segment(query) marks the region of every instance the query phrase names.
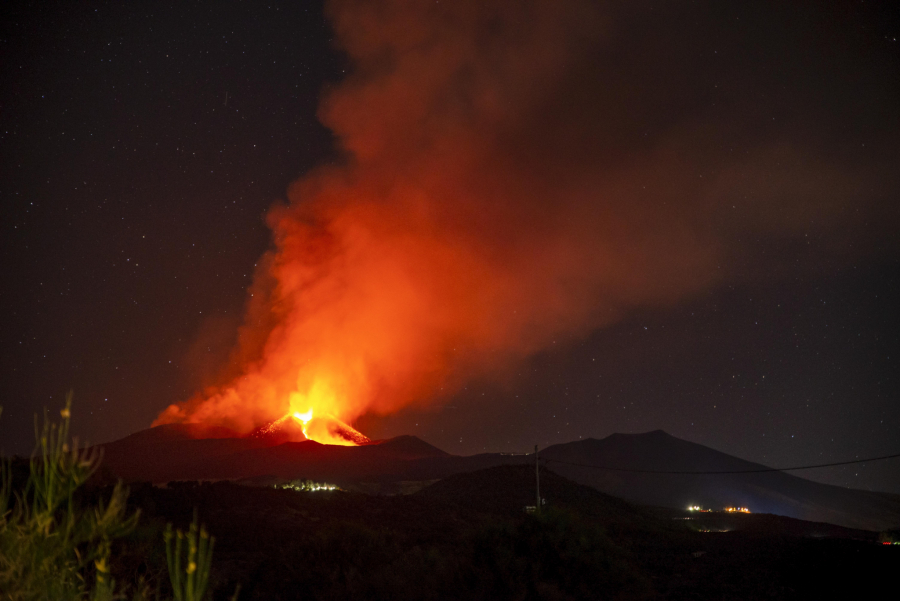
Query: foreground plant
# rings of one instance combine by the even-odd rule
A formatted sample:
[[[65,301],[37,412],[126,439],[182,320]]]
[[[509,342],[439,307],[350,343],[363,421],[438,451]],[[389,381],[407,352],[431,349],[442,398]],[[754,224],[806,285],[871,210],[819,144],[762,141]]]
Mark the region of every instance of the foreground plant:
[[[207,585],[212,555],[215,539],[209,535],[203,526],[198,526],[196,514],[187,534],[179,529],[173,534],[172,523],[168,524],[164,536],[168,569],[176,601],[198,601],[203,598]],[[175,539],[174,550],[172,543]]]
[[[113,542],[131,532],[138,523],[139,510],[128,516],[126,503],[128,492],[121,482],[117,483],[107,501],[100,500],[97,505],[80,508],[74,494],[98,469],[103,455],[98,448],[80,450],[76,440],[68,443],[72,393],[68,393],[60,424],[52,422],[45,413],[42,426],[35,420],[36,449],[30,462],[27,481],[16,490],[11,460],[0,460],[0,599],[7,601],[82,600],[103,601],[126,598],[111,576],[111,551]],[[204,596],[207,585],[212,552],[212,540],[202,526],[198,529],[195,518],[188,535],[188,562],[183,567],[177,560],[170,574],[177,601],[198,601]],[[136,601],[149,596],[148,588],[139,586],[131,597]],[[176,555],[180,558],[181,541],[184,536],[179,530]],[[170,525],[166,533],[167,552],[172,534]]]
[[[37,446],[30,463],[28,479],[21,491],[14,493],[12,466],[10,460],[4,461],[0,478],[0,588],[7,600],[49,599],[80,599],[89,596],[96,599],[113,598],[115,586],[108,571],[111,542],[131,531],[137,523],[138,512],[126,516],[127,490],[120,484],[116,485],[108,501],[83,510],[76,506],[74,494],[100,466],[101,454],[98,449],[79,449],[77,441],[68,442],[71,405],[70,392],[59,424],[50,421],[45,413],[42,427],[35,423]],[[86,575],[94,571],[95,587],[88,587]]]

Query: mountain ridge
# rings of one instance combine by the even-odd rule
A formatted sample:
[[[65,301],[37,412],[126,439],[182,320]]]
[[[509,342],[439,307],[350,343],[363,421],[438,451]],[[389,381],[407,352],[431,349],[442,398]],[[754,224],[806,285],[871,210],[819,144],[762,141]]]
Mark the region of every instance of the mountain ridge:
[[[643,505],[676,508],[698,505],[714,509],[735,506],[749,507],[751,511],[870,530],[883,530],[900,526],[900,496],[823,485],[780,471],[744,474],[689,474],[643,473],[630,470],[685,471],[728,471],[761,469],[766,467],[657,430],[635,434],[616,433],[601,439],[590,438],[550,446],[539,453],[543,464],[560,475],[609,495]],[[251,480],[266,477],[285,480],[304,478],[332,482],[346,487],[416,481],[425,482],[496,466],[533,463],[534,455],[509,456],[491,452],[468,456],[452,455],[410,434],[357,446],[326,445],[311,441],[281,442],[276,438],[256,437],[232,438],[189,438],[195,432],[188,428],[158,426],[103,445],[106,469],[126,481],[166,482],[176,480]]]

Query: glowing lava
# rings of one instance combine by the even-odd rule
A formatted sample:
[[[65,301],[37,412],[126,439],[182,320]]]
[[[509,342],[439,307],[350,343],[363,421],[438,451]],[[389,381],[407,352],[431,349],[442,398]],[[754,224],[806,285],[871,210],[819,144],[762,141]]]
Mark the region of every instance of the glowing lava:
[[[313,411],[311,408],[307,412],[303,413],[296,412],[291,416],[300,422],[303,433],[308,439],[309,437],[307,428],[308,422],[312,419]]]
[[[299,423],[304,436],[308,439],[324,444],[351,446],[369,443],[370,439],[342,421],[331,415],[313,417],[313,408],[303,413],[295,412],[288,415]]]
[[[341,406],[333,390],[320,379],[317,379],[306,395],[296,392],[292,393],[289,398],[289,413],[278,421],[292,418],[298,422],[306,439],[311,440],[324,444],[351,446],[368,443],[370,439],[336,417],[332,412],[336,408]]]
[[[347,446],[355,446],[371,443],[370,439],[349,425],[332,415],[323,413],[314,415],[314,410],[311,408],[304,412],[292,411],[256,431],[252,436],[263,436],[276,439],[282,442],[301,442],[305,440],[309,440],[324,444]]]

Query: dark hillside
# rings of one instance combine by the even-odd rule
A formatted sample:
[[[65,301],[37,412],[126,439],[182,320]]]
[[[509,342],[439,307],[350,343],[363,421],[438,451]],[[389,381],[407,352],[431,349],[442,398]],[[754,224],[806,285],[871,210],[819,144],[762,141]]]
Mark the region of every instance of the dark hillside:
[[[214,570],[222,595],[240,581],[243,599],[331,599],[347,597],[359,599],[451,599],[594,598],[597,592],[637,599],[653,597],[649,580],[641,574],[627,551],[612,541],[599,525],[575,513],[554,509],[537,519],[521,511],[497,506],[486,499],[474,499],[477,512],[437,493],[387,497],[347,493],[302,493],[222,483],[178,483],[164,489],[145,485],[133,490],[133,500],[152,524],[172,520],[183,526],[190,521],[194,506],[217,540]],[[477,474],[472,482],[456,482],[464,490],[481,486],[484,474]]]
[[[732,471],[765,469],[765,466],[740,459],[692,442],[681,440],[659,430],[642,434],[614,434],[601,440],[589,439],[549,447],[541,453],[550,468],[562,475],[612,495],[644,504],[675,508],[697,505],[714,509],[735,506],[747,507],[755,513],[770,513],[810,521],[827,522],[851,528],[882,530],[900,525],[900,504],[894,495],[849,489],[816,483],[785,472],[703,475],[644,473],[599,469],[569,464],[605,466],[629,470],[684,471]]]
[[[300,492],[227,483],[173,483],[167,488],[136,484],[131,502],[142,510],[144,528],[121,550],[118,561],[129,566],[144,565],[149,575],[165,558],[148,552],[147,541],[159,535],[166,520],[184,528],[195,510],[217,540],[213,569],[218,599],[224,599],[241,583],[241,599],[559,599],[797,599],[858,598],[876,594],[889,583],[900,556],[900,546],[882,546],[868,533],[767,515],[702,515],[639,507],[570,481],[548,470],[542,470],[542,493],[547,502],[540,516],[525,514],[524,505],[533,503],[533,465],[495,467],[450,477],[412,495],[379,496],[342,492]]]
[[[533,465],[509,465],[494,467],[473,472],[453,475],[430,486],[417,493],[418,497],[442,502],[474,512],[497,515],[511,515],[523,513],[525,506],[536,506],[535,471]],[[542,469],[540,478],[541,494],[545,509],[562,508],[574,510],[603,522],[643,521],[649,524],[656,519],[646,511],[618,498],[610,496],[562,477],[547,469]]]

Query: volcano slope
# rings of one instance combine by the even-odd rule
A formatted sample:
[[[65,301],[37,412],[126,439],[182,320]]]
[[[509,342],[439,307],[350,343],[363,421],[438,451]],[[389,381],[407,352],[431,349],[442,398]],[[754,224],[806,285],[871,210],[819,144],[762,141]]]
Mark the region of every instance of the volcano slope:
[[[501,466],[453,475],[413,494],[389,496],[338,491],[312,492],[238,485],[230,482],[174,483],[167,486],[133,485],[130,502],[141,509],[143,529],[128,539],[116,555],[118,566],[143,566],[144,573],[153,575],[165,557],[148,552],[147,540],[159,537],[166,521],[185,527],[195,511],[217,540],[213,564],[214,598],[226,598],[240,583],[242,599],[690,599],[787,599],[856,598],[877,592],[892,576],[890,569],[900,558],[900,546],[881,546],[873,533],[849,530],[773,516],[726,515],[714,523],[640,507],[573,482],[546,469],[542,474],[542,496],[547,500],[539,516],[522,510],[535,496],[533,465]]]
[[[614,434],[602,440],[590,439],[549,447],[542,452],[547,464],[562,475],[612,495],[647,505],[676,508],[698,505],[707,508],[746,507],[755,513],[767,513],[855,528],[882,530],[900,527],[900,497],[890,494],[850,489],[817,483],[783,472],[776,471],[728,474],[675,474],[641,473],[640,470],[679,472],[733,472],[768,469],[763,465],[749,462],[698,444],[678,439],[658,429],[644,434]],[[585,466],[615,467],[611,470]]]
[[[733,471],[766,469],[761,466],[658,431],[643,434],[614,434],[601,440],[589,439],[547,447],[540,455],[545,465],[572,480],[638,504],[678,509],[693,505],[716,509],[731,506],[748,507],[753,513],[765,513],[876,531],[900,527],[900,496],[848,489],[816,483],[782,472],[702,475],[646,473],[640,471]],[[261,435],[242,438],[195,438],[186,426],[166,425],[146,430],[105,445],[104,470],[129,482],[148,481],[158,483],[182,480],[230,480],[270,484],[304,478],[335,483],[346,489],[382,493],[411,492],[437,479],[494,466],[533,463],[533,456],[513,456],[491,453],[468,456],[453,456],[415,437],[403,436],[360,446],[323,445],[312,441],[286,442],[281,437]]]

